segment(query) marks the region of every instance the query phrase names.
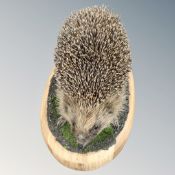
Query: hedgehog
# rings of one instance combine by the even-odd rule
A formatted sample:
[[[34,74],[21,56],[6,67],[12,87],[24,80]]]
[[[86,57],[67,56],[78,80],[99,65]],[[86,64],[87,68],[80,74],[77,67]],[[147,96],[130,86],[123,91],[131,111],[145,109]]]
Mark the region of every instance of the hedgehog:
[[[55,75],[57,83],[57,90],[56,94],[59,100],[59,104],[58,109],[60,113],[60,117],[58,118],[57,125],[62,126],[66,121],[70,124],[72,132],[74,134],[78,144],[84,146],[93,140],[95,136],[101,132],[105,128],[111,125],[118,127],[119,123],[118,120],[120,112],[124,110],[124,106],[127,97],[126,92],[126,86],[128,78],[128,74],[131,70],[131,54],[127,34],[122,24],[118,15],[114,13],[104,6],[94,6],[85,8],[71,14],[70,18],[67,18],[60,31],[58,37],[54,55],[55,71]]]

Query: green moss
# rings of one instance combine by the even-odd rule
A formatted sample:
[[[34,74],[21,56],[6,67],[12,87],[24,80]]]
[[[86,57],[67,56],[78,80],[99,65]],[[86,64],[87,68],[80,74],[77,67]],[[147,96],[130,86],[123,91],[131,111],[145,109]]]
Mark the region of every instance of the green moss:
[[[96,144],[96,143],[104,141],[107,137],[112,136],[114,133],[114,128],[113,130],[112,126],[110,126],[104,129],[92,140],[91,144]]]
[[[70,124],[66,122],[60,129],[61,132],[64,138],[67,142],[69,142],[70,145],[75,148],[79,146],[78,145],[76,141],[76,139],[72,132],[71,131]]]
[[[50,111],[52,116],[52,118],[56,123],[56,121],[60,115],[59,114],[58,107],[59,101],[57,97],[56,97],[52,94],[50,97],[49,102],[51,103],[50,107]]]
[[[97,144],[103,144],[103,140],[104,142],[107,138],[112,137],[113,137],[114,133],[114,130],[112,126],[110,126],[106,128],[101,131],[86,147],[84,147],[84,151],[87,152],[93,149],[92,148],[92,147]]]

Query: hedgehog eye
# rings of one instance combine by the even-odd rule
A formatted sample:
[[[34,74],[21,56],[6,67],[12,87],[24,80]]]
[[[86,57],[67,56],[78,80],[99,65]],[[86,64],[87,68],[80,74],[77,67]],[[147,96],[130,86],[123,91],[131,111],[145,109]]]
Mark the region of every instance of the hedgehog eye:
[[[109,111],[108,109],[108,114],[113,114],[113,110],[111,108]]]
[[[96,133],[100,127],[100,126],[96,124],[88,131],[91,133]]]

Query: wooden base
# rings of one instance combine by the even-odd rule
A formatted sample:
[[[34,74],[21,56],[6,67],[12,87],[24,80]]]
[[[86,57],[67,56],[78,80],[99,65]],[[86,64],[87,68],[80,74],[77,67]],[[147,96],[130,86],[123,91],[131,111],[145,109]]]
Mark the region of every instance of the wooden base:
[[[65,166],[66,166],[73,169],[80,170],[91,170],[96,169],[115,158],[117,154],[121,151],[127,140],[132,127],[134,115],[135,101],[134,81],[132,72],[129,73],[129,90],[130,94],[129,99],[129,112],[124,127],[120,133],[116,138],[116,144],[111,146],[108,150],[100,150],[96,152],[89,152],[84,154],[72,152],[64,148],[55,138],[52,134],[48,126],[47,117],[47,102],[49,89],[50,85],[50,81],[54,74],[55,69],[53,69],[47,83],[42,101],[41,112],[40,120],[41,122],[41,130],[45,141],[49,149],[55,158],[61,163]]]

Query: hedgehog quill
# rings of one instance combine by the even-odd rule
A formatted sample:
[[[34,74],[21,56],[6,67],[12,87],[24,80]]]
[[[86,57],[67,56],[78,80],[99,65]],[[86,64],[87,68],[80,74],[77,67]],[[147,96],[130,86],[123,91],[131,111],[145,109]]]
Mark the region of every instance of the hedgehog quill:
[[[126,32],[120,20],[119,16],[113,14],[110,10],[103,6],[95,6],[90,8],[86,8],[72,14],[65,22],[59,34],[55,51],[55,56],[54,61],[56,69],[57,91],[57,96],[59,100],[59,106],[60,116],[57,122],[58,125],[62,125],[66,122],[70,123],[71,129],[80,145],[84,146],[91,142],[94,137],[111,124],[118,126],[118,118],[120,111],[124,110],[124,105],[126,101],[126,85],[128,78],[128,74],[131,70],[131,53]]]

